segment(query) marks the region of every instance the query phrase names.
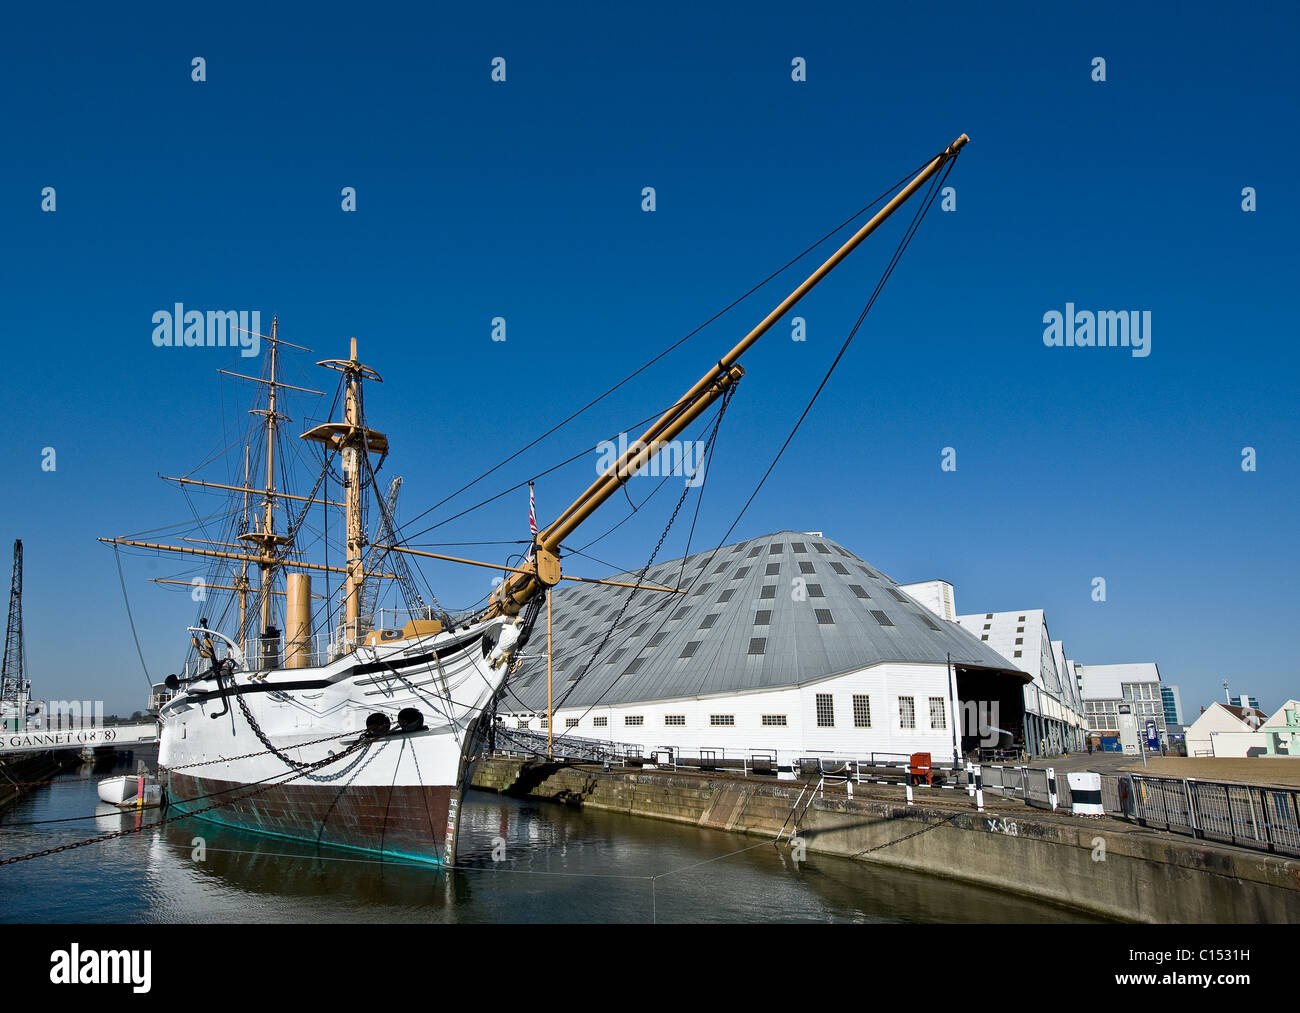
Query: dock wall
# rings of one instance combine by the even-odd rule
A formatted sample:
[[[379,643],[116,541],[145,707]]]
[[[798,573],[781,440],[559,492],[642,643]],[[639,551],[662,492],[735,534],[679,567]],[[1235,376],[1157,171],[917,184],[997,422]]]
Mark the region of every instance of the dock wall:
[[[850,858],[978,884],[1118,920],[1157,923],[1300,922],[1300,860],[1231,848],[1134,826],[1109,818],[1095,819],[1034,810],[986,797],[987,813],[977,813],[964,794],[945,791],[942,805],[920,789],[917,804],[909,808],[902,799],[827,794],[814,800],[801,818],[798,835],[808,853]],[[774,839],[789,817],[803,786],[799,783],[749,780],[678,772],[527,763],[511,757],[482,759],[474,774],[473,787]]]

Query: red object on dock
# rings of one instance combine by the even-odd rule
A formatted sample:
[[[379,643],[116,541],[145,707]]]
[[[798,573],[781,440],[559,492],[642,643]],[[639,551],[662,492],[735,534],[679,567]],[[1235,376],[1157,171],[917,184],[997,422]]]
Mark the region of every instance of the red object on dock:
[[[932,786],[932,758],[930,753],[926,752],[911,753],[909,767],[911,782],[918,785],[923,780],[926,785]]]

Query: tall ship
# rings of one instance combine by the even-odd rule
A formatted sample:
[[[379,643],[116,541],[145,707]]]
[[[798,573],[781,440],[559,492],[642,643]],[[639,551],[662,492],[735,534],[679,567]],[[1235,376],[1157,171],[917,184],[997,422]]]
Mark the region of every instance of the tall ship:
[[[186,538],[178,545],[134,537],[102,538],[115,547],[186,556],[211,568],[202,582],[202,614],[188,630],[190,647],[183,671],[168,677],[160,708],[159,772],[170,808],[242,830],[447,866],[455,862],[458,817],[471,766],[491,732],[496,704],[538,625],[549,632],[549,590],[566,579],[560,557],[575,531],[696,421],[725,405],[744,374],[739,358],[886,219],[927,184],[929,201],[967,139],[964,134],[933,158],[818,268],[669,407],[547,527],[530,524],[531,541],[522,561],[495,563],[426,552],[407,546],[394,517],[399,478],[384,493],[378,475],[389,455],[389,437],[371,425],[365,394],[382,376],[359,358],[355,337],[346,358],[318,362],[337,379],[332,418],[296,434],[312,453],[294,453],[285,405],[291,395],[323,393],[284,381],[282,358],[290,347],[273,320],[261,377],[231,374],[261,390],[248,440],[240,448],[243,481],[215,482],[185,476],[168,481],[229,497],[220,538]],[[502,579],[483,606],[454,617],[421,591],[408,562],[417,556],[498,570]],[[309,458],[320,465],[310,490],[291,486],[286,460]],[[405,608],[377,609],[381,589],[396,590]],[[628,593],[673,594],[676,590],[637,582]],[[198,581],[155,578],[158,582],[199,586]]]

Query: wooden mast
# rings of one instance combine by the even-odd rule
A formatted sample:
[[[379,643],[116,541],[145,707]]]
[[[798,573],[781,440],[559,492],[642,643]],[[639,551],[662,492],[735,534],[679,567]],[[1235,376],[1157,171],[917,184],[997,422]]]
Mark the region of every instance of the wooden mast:
[[[388,452],[388,437],[365,426],[362,387],[363,380],[383,381],[378,373],[358,360],[356,337],[350,341],[350,357],[346,360],[324,360],[317,364],[343,373],[345,388],[345,414],[343,422],[322,424],[303,434],[301,439],[318,442],[341,453],[345,491],[344,503],[345,513],[344,621],[340,647],[347,652],[353,650],[362,638],[360,604],[365,580],[368,575],[363,568],[366,543],[362,511],[362,486],[370,469],[362,466],[362,455],[374,452],[385,456]]]
[[[245,646],[247,635],[248,561],[241,561],[239,576],[237,581],[238,593],[239,625],[238,643]],[[251,446],[246,442],[244,460],[244,482],[242,531],[246,532],[248,528],[250,465]]]

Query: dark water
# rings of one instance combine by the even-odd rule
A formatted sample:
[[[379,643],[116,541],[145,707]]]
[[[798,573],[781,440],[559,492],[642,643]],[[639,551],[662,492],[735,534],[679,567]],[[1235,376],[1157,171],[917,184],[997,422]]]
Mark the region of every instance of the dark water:
[[[0,869],[0,922],[620,922],[1058,922],[1084,920],[1075,913],[997,892],[915,874],[813,855],[797,865],[770,844],[745,836],[484,793],[470,793],[463,811],[458,869],[448,870],[408,865],[234,831],[192,817],[161,827],[148,827],[154,813],[124,815],[98,801],[95,773],[88,767],[69,771],[48,788],[38,789],[0,815],[0,859],[144,823],[142,832]],[[96,814],[95,818],[23,827],[22,822]],[[206,860],[193,859],[193,838],[206,840]],[[504,838],[504,861],[492,861],[495,838]]]

